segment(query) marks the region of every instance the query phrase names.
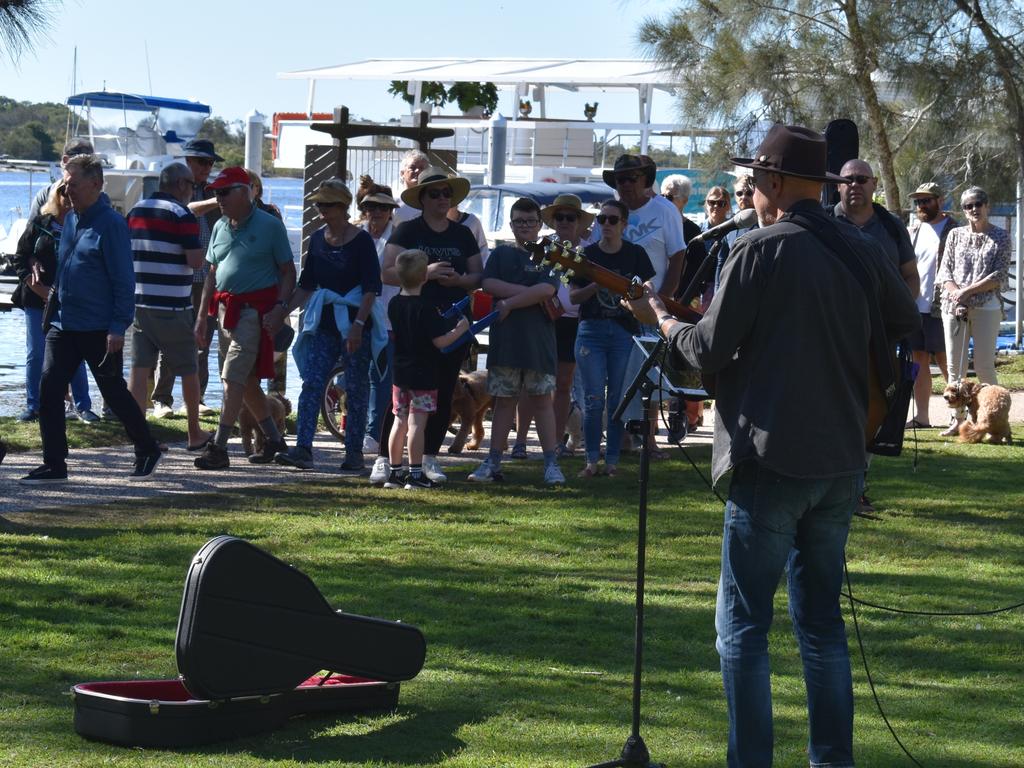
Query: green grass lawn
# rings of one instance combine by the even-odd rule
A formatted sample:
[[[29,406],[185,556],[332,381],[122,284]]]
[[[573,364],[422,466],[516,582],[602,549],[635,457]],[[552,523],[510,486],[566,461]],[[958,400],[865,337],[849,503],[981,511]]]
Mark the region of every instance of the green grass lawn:
[[[582,766],[616,757],[629,733],[637,491],[635,461],[626,460],[623,475],[551,489],[539,485],[539,463],[508,463],[503,486],[474,487],[463,480],[470,464],[443,490],[418,494],[376,490],[357,480],[307,477],[292,486],[258,490],[258,494],[155,501],[144,506],[44,511],[0,517],[0,766],[397,766],[496,767]],[[418,678],[403,685],[399,709],[393,714],[300,719],[266,736],[179,752],[123,749],[83,740],[73,732],[69,686],[81,681],[175,676],[174,634],[183,581],[191,556],[207,539],[224,532],[244,537],[307,572],[337,609],[416,623],[428,639],[427,664]],[[928,435],[899,458],[874,461],[870,489],[884,519],[854,521],[848,553],[855,595],[874,602],[916,610],[981,610],[1024,600],[1022,447],[956,445]],[[895,729],[917,758],[928,768],[1008,768],[1024,765],[1024,711],[1021,707],[1024,612],[965,618],[907,617],[861,608],[858,612],[874,679]],[[642,733],[655,759],[674,767],[724,765],[726,721],[714,644],[713,616],[722,509],[687,464],[675,459],[654,466],[650,505],[646,663]],[[805,707],[800,667],[781,592],[772,642],[778,766],[807,765]],[[853,639],[858,767],[908,766],[877,715]],[[689,449],[706,473],[710,451]],[[566,462],[567,475],[580,469],[578,460]]]

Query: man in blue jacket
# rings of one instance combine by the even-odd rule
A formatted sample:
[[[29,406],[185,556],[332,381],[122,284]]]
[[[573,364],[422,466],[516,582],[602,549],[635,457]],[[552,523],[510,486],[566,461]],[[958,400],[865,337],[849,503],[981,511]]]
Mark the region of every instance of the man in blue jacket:
[[[64,393],[73,374],[83,359],[87,362],[105,401],[122,423],[135,447],[136,460],[129,480],[149,479],[160,460],[160,449],[150,433],[144,416],[124,383],[122,355],[125,330],[134,317],[134,268],[127,224],[102,195],[103,175],[100,160],[91,154],[71,157],[64,168],[64,179],[73,210],[67,216],[58,251],[57,275],[44,317],[47,328],[40,396],[40,425],[44,463],[19,481],[26,486],[67,482],[66,458],[68,451],[64,413]]]

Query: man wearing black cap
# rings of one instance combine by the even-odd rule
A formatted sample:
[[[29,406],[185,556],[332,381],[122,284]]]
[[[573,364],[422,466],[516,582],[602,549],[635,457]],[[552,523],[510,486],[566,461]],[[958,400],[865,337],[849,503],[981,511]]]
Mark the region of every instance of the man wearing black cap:
[[[223,157],[217,154],[213,142],[206,139],[192,139],[183,146],[182,158],[192,173],[194,181],[192,200],[188,205],[189,211],[199,220],[199,242],[204,254],[209,244],[212,228],[222,215],[214,193],[207,189],[207,182],[215,162],[223,162]],[[161,418],[169,416],[173,413],[173,399],[172,390],[175,377],[165,364],[161,355],[152,396],[154,417]],[[207,415],[213,412],[203,401],[208,382],[208,364],[209,340],[206,345],[199,347],[197,361],[200,391],[199,415]],[[205,263],[194,271],[191,298],[194,315],[199,316],[203,286],[210,267]],[[212,326],[210,332],[212,340]]]
[[[827,173],[824,137],[804,127],[775,125],[752,158],[733,158],[732,163],[753,169],[755,208],[762,226],[737,241],[708,311],[697,325],[676,321],[653,294],[630,305],[641,322],[656,322],[668,341],[674,362],[717,376],[716,413],[712,471],[716,483],[730,472],[715,623],[729,718],[728,767],[770,766],[773,746],[772,713],[767,635],[772,622],[774,594],[783,573],[787,573],[790,608],[804,665],[810,733],[808,746],[810,765],[852,766],[853,701],[847,642],[839,603],[845,542],[863,482],[869,385],[868,370],[871,304],[878,304],[888,338],[902,338],[920,325],[916,305],[895,267],[873,241],[849,225],[826,216],[819,205],[821,183],[838,179]]]

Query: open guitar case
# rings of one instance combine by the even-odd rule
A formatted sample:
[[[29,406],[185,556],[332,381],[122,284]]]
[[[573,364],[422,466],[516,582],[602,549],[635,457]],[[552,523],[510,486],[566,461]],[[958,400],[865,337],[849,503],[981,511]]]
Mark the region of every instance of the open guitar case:
[[[423,666],[427,646],[420,630],[408,624],[334,611],[308,576],[249,543],[235,537],[219,536],[206,543],[193,558],[187,574],[176,634],[177,679],[79,683],[72,688],[75,730],[84,737],[121,745],[162,748],[189,747],[273,730],[293,717],[317,713],[387,711],[396,708],[401,681],[414,678]]]

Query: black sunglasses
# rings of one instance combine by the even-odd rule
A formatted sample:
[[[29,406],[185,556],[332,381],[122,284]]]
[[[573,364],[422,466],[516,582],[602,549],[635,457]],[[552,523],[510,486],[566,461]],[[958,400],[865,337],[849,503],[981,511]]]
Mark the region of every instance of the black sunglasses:
[[[428,189],[425,194],[429,199],[438,199],[442,197],[447,199],[451,198],[453,194],[451,189],[447,187]]]
[[[871,176],[863,175],[849,175],[845,177],[847,183],[849,184],[856,183],[862,185],[875,180],[875,177]]]
[[[961,207],[965,211],[972,211],[978,209],[980,209],[988,203],[984,201],[978,201],[971,203],[963,203]]]
[[[753,190],[744,189],[743,190],[739,190],[734,193],[737,198],[749,197],[753,197]]]
[[[568,213],[555,213],[552,218],[557,222],[561,223],[568,222],[570,223],[578,221],[578,217],[576,214]]]
[[[937,198],[918,198],[913,201],[913,204],[917,207],[923,207],[937,202]]]
[[[708,199],[704,202],[707,206],[717,208],[725,207],[728,205],[728,201],[724,199]]]
[[[634,183],[641,178],[640,174],[633,173],[631,174],[625,174],[619,175],[615,177],[616,184],[621,182]]]
[[[380,211],[389,210],[392,206],[386,204],[373,202],[367,202],[369,203],[364,203],[359,207],[364,211]]]
[[[619,224],[621,217],[617,215],[610,215],[600,214],[596,216],[597,222],[602,225],[607,224],[614,226]]]
[[[228,195],[232,192],[241,187],[237,185],[232,187],[223,188],[215,190],[215,196],[218,198],[223,197]]]

